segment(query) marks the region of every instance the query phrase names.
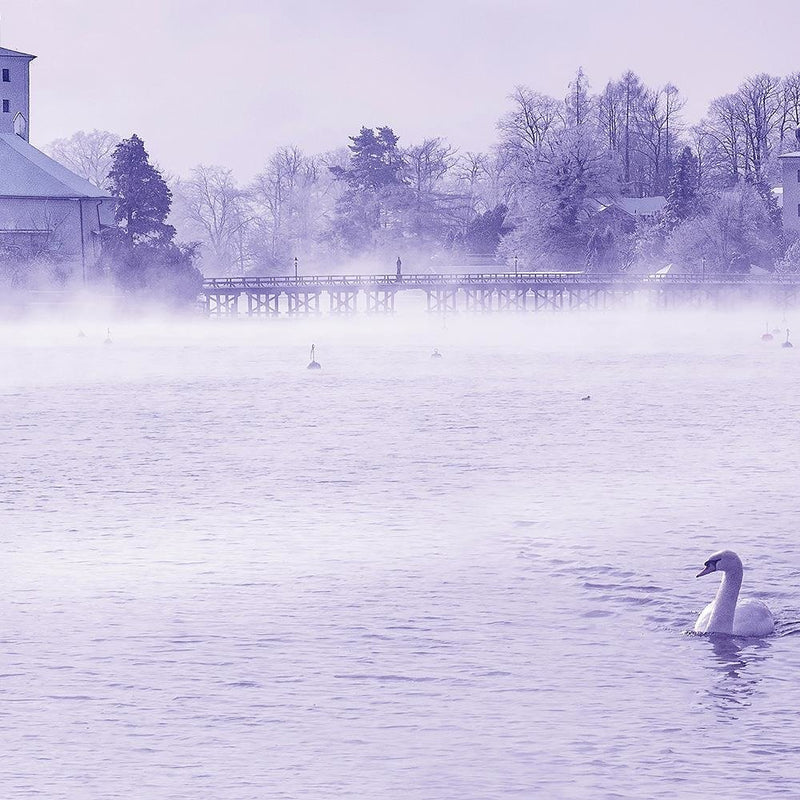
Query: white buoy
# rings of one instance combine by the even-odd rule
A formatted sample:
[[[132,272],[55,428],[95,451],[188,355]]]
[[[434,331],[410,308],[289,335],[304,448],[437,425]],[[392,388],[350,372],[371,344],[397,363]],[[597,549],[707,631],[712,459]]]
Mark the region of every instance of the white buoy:
[[[321,364],[315,360],[315,346],[313,343],[311,347],[310,358],[310,362],[307,366],[307,369],[312,370],[316,370],[321,369]]]

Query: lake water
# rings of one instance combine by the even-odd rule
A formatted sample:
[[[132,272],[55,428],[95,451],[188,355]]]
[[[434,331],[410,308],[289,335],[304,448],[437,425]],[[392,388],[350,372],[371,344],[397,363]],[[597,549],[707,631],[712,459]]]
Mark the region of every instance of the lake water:
[[[345,798],[386,799],[799,797],[800,782],[800,351],[761,342],[763,314],[731,315],[552,315],[441,320],[420,317],[278,322],[115,323],[112,345],[104,345],[105,322],[57,323],[4,327],[0,347],[3,594],[0,639],[0,795],[7,800]],[[746,566],[743,594],[767,601],[777,618],[777,634],[762,641],[688,635],[695,617],[716,591],[717,576],[694,579],[708,555],[724,546],[738,551]],[[312,340],[323,370],[305,370]]]

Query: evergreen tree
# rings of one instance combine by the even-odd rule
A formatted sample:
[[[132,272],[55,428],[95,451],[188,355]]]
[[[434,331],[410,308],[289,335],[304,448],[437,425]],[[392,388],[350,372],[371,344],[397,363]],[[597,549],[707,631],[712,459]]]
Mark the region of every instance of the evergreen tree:
[[[469,254],[494,255],[503,236],[511,231],[512,227],[505,223],[508,208],[503,204],[499,204],[494,208],[480,214],[469,223],[465,237],[465,244]]]
[[[108,187],[111,194],[117,198],[116,220],[120,228],[133,244],[150,241],[167,244],[173,241],[175,229],[165,221],[170,211],[172,194],[158,169],[151,165],[142,140],[135,134],[128,139],[122,141],[113,152],[111,169],[108,176]]]
[[[342,248],[352,254],[373,250],[387,249],[393,252],[403,235],[403,211],[409,203],[408,188],[402,180],[403,157],[398,147],[398,138],[389,127],[370,128],[362,127],[358,136],[351,137],[349,166],[330,166],[330,171],[337,179],[346,183],[348,187],[337,202],[336,213],[331,225],[331,238],[338,241]]]
[[[350,137],[352,144],[348,147],[352,154],[349,167],[345,169],[337,166],[329,169],[338,178],[347,182],[351,189],[374,192],[387,187],[402,184],[399,174],[403,164],[402,156],[398,148],[399,139],[390,127],[380,127],[375,130],[370,128],[362,127],[358,136]]]
[[[108,183],[110,192],[118,201],[115,217],[117,226],[104,231],[104,261],[111,271],[117,285],[125,291],[144,293],[157,300],[168,303],[189,303],[195,300],[202,286],[202,275],[194,266],[196,245],[179,245],[174,242],[175,229],[165,221],[170,211],[172,196],[170,190],[159,171],[151,165],[142,140],[134,134],[130,139],[124,140],[115,148]]]
[[[698,175],[697,160],[689,148],[685,146],[676,164],[670,180],[665,213],[666,227],[671,230],[682,222],[693,217],[700,212],[701,206],[698,190]]]

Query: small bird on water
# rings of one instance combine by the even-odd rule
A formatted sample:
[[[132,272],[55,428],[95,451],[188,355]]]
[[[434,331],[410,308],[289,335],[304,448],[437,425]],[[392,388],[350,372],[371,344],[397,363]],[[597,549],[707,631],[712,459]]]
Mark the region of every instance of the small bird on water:
[[[439,352],[438,348],[434,348],[433,353],[432,351],[431,358],[433,359],[437,359],[442,358],[442,354]]]
[[[315,345],[312,343],[310,355],[311,360],[306,369],[312,370],[316,370],[321,369],[321,364],[315,360]]]
[[[591,398],[590,394],[585,396],[580,399],[583,401],[589,401]]]

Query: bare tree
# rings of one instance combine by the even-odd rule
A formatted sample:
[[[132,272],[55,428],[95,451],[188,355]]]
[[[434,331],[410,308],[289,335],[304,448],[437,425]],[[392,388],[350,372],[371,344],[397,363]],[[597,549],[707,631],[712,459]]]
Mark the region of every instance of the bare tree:
[[[663,89],[664,97],[665,131],[665,152],[668,169],[671,170],[672,162],[672,152],[676,149],[674,145],[682,131],[682,121],[679,116],[685,105],[685,99],[681,97],[678,88],[671,83],[667,83]]]
[[[780,141],[782,150],[785,137],[790,136],[789,149],[796,150],[795,131],[800,125],[800,72],[795,72],[785,77],[782,82],[782,107],[780,131]]]
[[[746,80],[738,90],[739,100],[738,107],[740,124],[745,135],[746,169],[758,179],[763,179],[767,170],[767,162],[775,144],[780,135],[782,102],[781,78],[763,73]]]
[[[111,165],[113,151],[122,139],[116,134],[96,129],[90,132],[79,131],[67,138],[56,139],[44,148],[52,158],[100,188],[104,188]]]
[[[245,230],[252,216],[248,208],[246,195],[236,184],[231,171],[219,166],[200,165],[192,170],[188,179],[180,182],[175,186],[176,213],[190,223],[188,228],[198,234],[209,255],[203,255],[206,265],[215,271],[225,273],[242,272],[246,270],[244,243]]]
[[[589,93],[589,80],[580,66],[574,78],[569,85],[569,93],[565,99],[567,125],[582,125],[589,121],[593,103],[592,99]]]
[[[675,86],[669,84],[662,89],[644,89],[640,96],[635,123],[636,128],[635,149],[642,159],[636,170],[639,193],[645,195],[666,194],[671,167],[671,152],[679,127],[678,111],[684,106]]]
[[[778,169],[774,158],[793,112],[790,106],[792,90],[785,81],[767,74],[760,74],[747,79],[735,92],[713,100],[706,117],[699,127],[709,145],[706,158],[707,168],[721,188],[734,186],[742,176],[761,185]]]
[[[617,82],[609,82],[597,101],[598,128],[606,142],[606,147],[619,158],[622,169],[622,191],[626,194],[643,194],[645,181],[642,175],[642,161],[638,139],[642,129],[642,106],[646,90],[638,76],[629,69]]]
[[[551,97],[534,91],[527,87],[518,86],[510,97],[514,107],[498,123],[501,139],[500,145],[515,163],[515,177],[524,181],[525,175],[535,164],[538,152],[549,136],[564,127],[564,110],[563,105]]]
[[[321,229],[341,189],[333,177],[329,167],[346,165],[347,161],[346,151],[311,158],[295,146],[286,146],[278,149],[269,159],[263,170],[255,178],[250,191],[257,215],[257,219],[252,246],[258,253],[257,260],[269,269],[273,269],[297,256],[313,259]]]
[[[413,235],[419,239],[441,239],[449,223],[461,216],[459,212],[469,205],[469,197],[448,190],[444,183],[445,179],[457,162],[456,151],[440,137],[424,140],[421,145],[413,145],[403,150],[404,170],[404,178],[410,190],[411,200],[410,228]]]

